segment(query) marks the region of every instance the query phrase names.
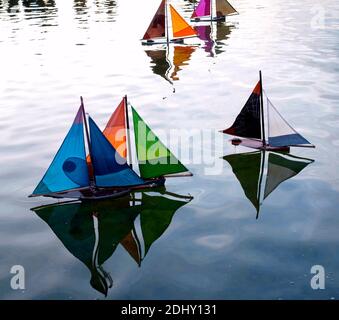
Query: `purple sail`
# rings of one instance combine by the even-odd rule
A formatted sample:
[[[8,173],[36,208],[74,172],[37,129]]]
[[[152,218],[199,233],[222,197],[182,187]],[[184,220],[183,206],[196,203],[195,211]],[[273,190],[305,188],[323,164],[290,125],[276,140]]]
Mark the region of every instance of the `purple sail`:
[[[211,14],[211,0],[200,0],[199,4],[198,5],[193,13],[191,18],[206,16],[210,16]]]

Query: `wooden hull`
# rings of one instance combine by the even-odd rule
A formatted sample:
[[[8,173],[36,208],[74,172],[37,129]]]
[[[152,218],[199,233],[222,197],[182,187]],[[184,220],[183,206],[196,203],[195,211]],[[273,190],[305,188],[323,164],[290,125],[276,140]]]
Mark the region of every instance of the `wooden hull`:
[[[239,145],[255,149],[269,151],[279,151],[288,152],[290,151],[290,147],[286,146],[279,147],[275,147],[267,145],[263,145],[262,141],[261,140],[241,138],[234,138],[230,140],[233,145],[237,146]]]
[[[145,184],[136,186],[107,188],[93,188],[87,187],[85,188],[73,189],[62,192],[58,192],[42,195],[41,196],[54,198],[59,199],[74,199],[84,201],[102,200],[104,199],[121,197],[127,194],[132,191],[147,189],[155,188],[161,186],[163,186],[165,182],[165,178],[157,178],[153,179],[148,179]],[[29,197],[35,197],[40,195],[32,195]]]

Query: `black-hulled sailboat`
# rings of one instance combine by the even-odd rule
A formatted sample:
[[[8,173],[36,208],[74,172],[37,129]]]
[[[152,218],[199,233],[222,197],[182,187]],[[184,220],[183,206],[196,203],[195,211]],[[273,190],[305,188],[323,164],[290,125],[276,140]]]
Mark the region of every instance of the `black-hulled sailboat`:
[[[181,195],[169,192],[163,187],[150,192],[134,192],[115,200],[108,199],[98,202],[83,202],[75,201],[37,207],[30,209],[46,222],[68,251],[75,257],[85,264],[91,274],[90,284],[96,290],[107,296],[108,291],[113,285],[113,280],[109,272],[105,270],[104,264],[114,253],[119,245],[125,250],[136,263],[140,266],[154,243],[160,238],[169,227],[176,212],[194,198],[190,196]]]
[[[281,183],[297,175],[310,164],[314,162],[314,160],[295,156],[285,153],[270,152],[270,151],[262,150],[258,151],[228,155],[222,158],[229,163],[243,190],[246,196],[256,209],[258,219],[261,204]]]
[[[289,151],[290,147],[316,147],[312,144],[291,127],[274,106],[267,96],[267,114],[265,118],[263,98],[263,94],[262,75],[260,70],[259,74],[260,78],[251,95],[234,122],[232,126],[222,131],[223,133],[239,137],[231,140],[232,144],[239,145],[262,150],[273,151]],[[265,129],[266,119],[267,121],[267,128],[268,138],[266,141],[266,127]]]
[[[164,185],[166,177],[181,176],[188,176],[192,175],[188,170],[160,140],[143,120],[132,106],[133,123],[135,138],[136,153],[140,172],[139,176],[133,169],[130,130],[127,95],[124,97],[112,115],[103,132],[99,128],[90,116],[87,121],[82,97],[81,104],[72,126],[47,171],[38,185],[29,197],[35,197],[40,196],[56,198],[66,198],[84,200],[97,200],[122,196],[132,190],[147,188],[152,188]],[[86,138],[88,154],[86,154],[85,140],[84,135]]]

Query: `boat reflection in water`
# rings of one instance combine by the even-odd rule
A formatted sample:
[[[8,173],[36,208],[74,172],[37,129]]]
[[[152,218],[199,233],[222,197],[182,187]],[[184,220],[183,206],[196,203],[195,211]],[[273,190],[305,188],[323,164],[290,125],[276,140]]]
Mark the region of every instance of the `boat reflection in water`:
[[[149,50],[145,50],[146,55],[151,58],[151,68],[153,73],[160,76],[172,84],[174,80],[175,81],[179,80],[178,74],[184,67],[188,65],[192,55],[196,51],[197,46],[189,45],[175,45],[171,46],[168,46],[164,48],[161,48]]]
[[[31,209],[42,219],[46,222],[70,253],[80,260],[87,266],[91,273],[90,283],[92,287],[106,296],[113,283],[111,276],[103,267],[104,262],[111,257],[119,244],[124,248],[135,261],[140,266],[154,242],[159,239],[169,226],[176,211],[194,198],[190,196],[183,196],[168,192],[164,188],[160,188],[155,192],[136,192],[122,198],[111,200],[80,202],[67,202],[33,208]],[[140,228],[136,228],[136,219],[139,215],[140,219]]]
[[[239,181],[246,196],[256,209],[258,219],[261,204],[281,183],[295,176],[315,160],[303,158],[284,153],[271,152],[262,150],[263,151],[257,151],[237,154],[233,154],[223,157],[230,165],[234,174]]]
[[[180,80],[179,76],[179,72],[189,65],[192,56],[199,47],[198,45],[172,44],[168,46],[157,46],[156,48],[146,49],[145,52],[150,59],[151,67],[153,73],[160,76],[170,83]],[[225,51],[225,44],[224,40],[228,39],[231,32],[234,26],[220,22],[215,23],[211,22],[203,25],[196,25],[194,28],[199,38],[203,43],[201,47],[210,57],[214,57]]]
[[[199,39],[203,41],[204,43],[203,47],[205,51],[210,55],[208,56],[214,57],[221,53],[225,51],[225,47],[226,45],[224,41],[228,39],[231,33],[235,26],[230,24],[226,24],[223,22],[217,22],[215,23],[211,22],[197,25],[194,28],[197,32]]]

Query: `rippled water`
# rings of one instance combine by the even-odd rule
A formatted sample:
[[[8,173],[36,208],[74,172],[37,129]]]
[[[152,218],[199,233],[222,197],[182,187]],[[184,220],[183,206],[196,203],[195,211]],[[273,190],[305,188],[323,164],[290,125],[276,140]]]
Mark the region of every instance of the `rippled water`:
[[[31,208],[54,201],[28,197],[40,179],[69,128],[79,104],[79,96],[84,95],[86,108],[102,128],[124,93],[128,95],[132,103],[156,132],[162,137],[171,129],[222,129],[231,124],[257,80],[259,68],[263,71],[265,91],[293,126],[316,145],[316,149],[293,149],[291,154],[315,160],[296,176],[284,182],[265,199],[256,220],[256,210],[246,196],[230,164],[221,158],[226,155],[251,151],[232,147],[223,136],[223,146],[216,149],[212,163],[187,163],[194,174],[192,178],[173,179],[166,182],[167,191],[194,197],[186,204],[171,202],[174,208],[155,197],[163,197],[158,193],[151,194],[152,198],[144,201],[145,209],[130,214],[145,243],[152,243],[139,268],[131,247],[119,245],[121,228],[129,223],[119,221],[126,218],[116,203],[105,205],[102,221],[106,256],[102,257],[103,269],[110,273],[114,286],[107,291],[109,299],[164,299],[185,298],[252,299],[339,298],[339,258],[337,251],[339,241],[338,186],[339,65],[339,4],[334,0],[314,1],[232,0],[241,15],[228,18],[226,23],[212,24],[214,43],[199,41],[200,45],[156,52],[139,42],[158,4],[159,0],[139,1],[126,0],[38,1],[0,0],[0,118],[1,140],[0,156],[1,202],[0,225],[0,299],[95,299],[104,297],[90,281],[91,275],[84,256],[91,255],[93,236],[94,217],[82,223],[71,218],[78,208],[71,208],[62,213],[57,212],[52,220],[34,213]],[[310,285],[311,275],[310,270],[313,265],[323,265],[326,273],[326,290],[313,290]],[[26,273],[25,290],[13,290],[10,286],[12,265],[23,265]],[[192,2],[175,0],[175,6],[188,19],[192,11]],[[210,151],[210,138],[205,138],[197,148]],[[222,169],[209,175],[205,168],[213,166]],[[67,224],[80,228],[62,232]]]

